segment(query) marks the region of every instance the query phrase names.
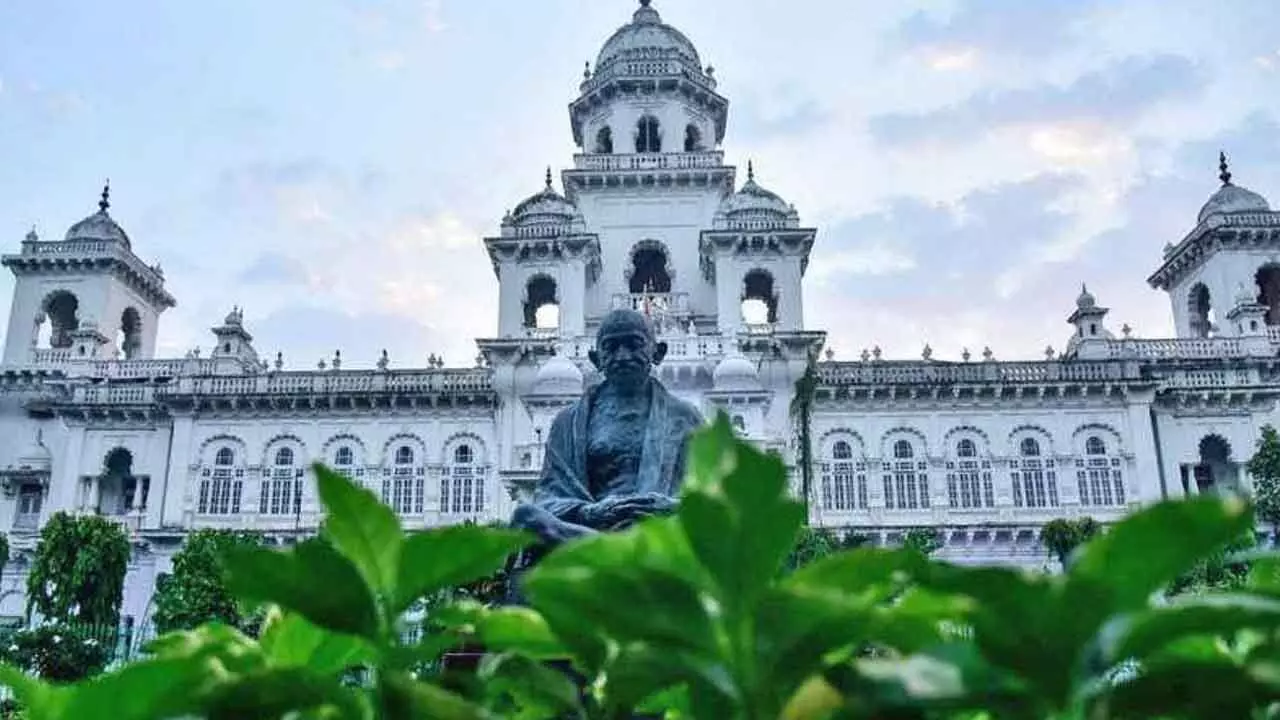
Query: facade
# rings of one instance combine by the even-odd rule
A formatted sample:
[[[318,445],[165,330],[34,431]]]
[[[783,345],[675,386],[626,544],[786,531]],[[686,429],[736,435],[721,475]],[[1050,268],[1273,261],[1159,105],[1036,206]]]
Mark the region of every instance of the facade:
[[[1167,246],[1149,283],[1170,296],[1178,337],[1148,340],[1110,332],[1105,309],[1084,289],[1068,319],[1073,331],[1065,354],[1029,361],[996,361],[989,352],[962,362],[887,359],[877,351],[850,363],[823,358],[824,332],[805,329],[801,287],[818,231],[804,225],[796,209],[724,159],[729,104],[691,42],[643,0],[631,19],[607,40],[568,109],[578,153],[569,167],[511,210],[483,243],[497,280],[500,309],[494,336],[480,339],[474,367],[392,368],[385,355],[374,371],[343,369],[340,357],[314,371],[289,371],[259,356],[238,308],[213,329],[210,351],[179,358],[153,357],[161,314],[175,303],[161,271],[138,260],[127,234],[112,220],[105,189],[98,210],[55,241],[30,235],[2,261],[17,278],[0,374],[0,524],[16,552],[0,584],[0,614],[22,614],[26,566],[41,523],[58,510],[105,515],[127,527],[134,545],[123,613],[145,623],[155,580],[191,529],[213,527],[259,530],[284,543],[314,531],[320,515],[308,464],[321,460],[385,497],[410,528],[506,518],[539,474],[543,439],[553,417],[595,379],[587,355],[597,323],[611,308],[633,307],[651,316],[670,352],[658,372],[669,389],[712,414],[724,409],[743,435],[795,463],[794,386],[812,359],[818,363],[811,426],[813,456],[812,521],[894,542],[908,529],[929,526],[943,530],[942,557],[963,561],[1042,565],[1039,529],[1048,519],[1089,515],[1105,522],[1161,497],[1248,490],[1244,466],[1263,424],[1280,422],[1280,218],[1260,196],[1232,183],[1223,161],[1221,181],[1184,238]]]

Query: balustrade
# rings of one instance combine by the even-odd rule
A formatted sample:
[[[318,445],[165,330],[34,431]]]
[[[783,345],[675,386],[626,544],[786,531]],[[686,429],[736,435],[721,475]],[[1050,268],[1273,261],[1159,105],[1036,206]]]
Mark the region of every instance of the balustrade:
[[[714,168],[723,166],[723,152],[717,151],[701,152],[651,153],[621,154],[578,154],[574,156],[575,168],[579,170],[606,171],[629,170],[672,170]]]

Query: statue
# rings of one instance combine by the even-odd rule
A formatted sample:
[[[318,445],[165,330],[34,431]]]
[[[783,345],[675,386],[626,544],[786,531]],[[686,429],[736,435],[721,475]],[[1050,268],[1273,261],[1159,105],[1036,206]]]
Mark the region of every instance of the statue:
[[[604,381],[588,389],[582,398],[556,416],[549,433],[542,472],[531,503],[516,508],[511,525],[537,534],[546,546],[602,531],[622,529],[650,516],[673,512],[684,473],[687,436],[702,424],[701,414],[691,405],[671,395],[651,373],[666,353],[666,344],[657,342],[647,318],[634,310],[614,310],[602,320],[590,360],[605,376]]]

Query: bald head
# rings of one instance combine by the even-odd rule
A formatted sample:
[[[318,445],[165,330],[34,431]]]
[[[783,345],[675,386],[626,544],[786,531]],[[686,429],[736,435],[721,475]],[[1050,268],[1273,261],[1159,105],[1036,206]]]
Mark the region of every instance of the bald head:
[[[644,335],[651,343],[655,338],[651,323],[644,315],[637,311],[630,309],[617,309],[610,312],[602,318],[597,334],[597,345],[610,336],[638,333]]]
[[[655,332],[647,317],[632,309],[613,310],[602,318],[597,335],[595,348],[590,354],[591,361],[605,374],[607,380],[625,386],[637,386],[648,378],[650,370],[661,361],[666,349],[664,344],[656,342]]]

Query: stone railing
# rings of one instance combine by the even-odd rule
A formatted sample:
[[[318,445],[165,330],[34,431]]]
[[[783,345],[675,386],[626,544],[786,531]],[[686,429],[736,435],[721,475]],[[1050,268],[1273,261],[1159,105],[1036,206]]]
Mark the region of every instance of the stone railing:
[[[124,385],[122,386],[101,386],[91,387],[81,386],[73,388],[71,396],[71,403],[82,404],[143,405],[153,403],[156,398],[156,387],[152,385]]]
[[[885,361],[881,362],[828,362],[818,364],[818,375],[821,382],[827,385],[884,385],[982,383],[1025,383],[1063,381],[1069,382],[1135,379],[1139,377],[1137,367],[1122,363],[1102,361],[1094,362],[1070,361],[951,363],[940,363],[916,361]]]
[[[184,377],[169,386],[165,394],[182,395],[282,395],[315,393],[450,392],[486,392],[492,389],[489,370],[482,368],[465,369],[378,371],[318,371],[274,373],[244,377]]]
[[[575,169],[597,171],[632,170],[675,170],[719,167],[723,165],[724,155],[720,150],[700,152],[648,153],[628,154],[575,154],[574,159]]]
[[[538,471],[542,467],[545,449],[545,443],[541,442],[520,444],[514,445],[514,455],[512,459],[512,468],[516,470],[529,471]]]
[[[673,52],[658,52],[641,50],[628,53],[631,57],[618,58],[596,67],[590,78],[585,79],[580,85],[580,90],[585,93],[613,79],[623,77],[678,76],[687,78],[713,89],[716,83],[713,77],[708,75],[700,68]]]
[[[1216,337],[1212,338],[1147,339],[1123,339],[1107,341],[1107,356],[1113,358],[1169,359],[1186,358],[1207,358],[1244,357],[1249,355],[1248,349],[1239,337]]]
[[[33,364],[40,365],[62,364],[72,362],[80,361],[81,359],[74,357],[72,349],[66,348],[38,348],[32,350],[31,358]]]

